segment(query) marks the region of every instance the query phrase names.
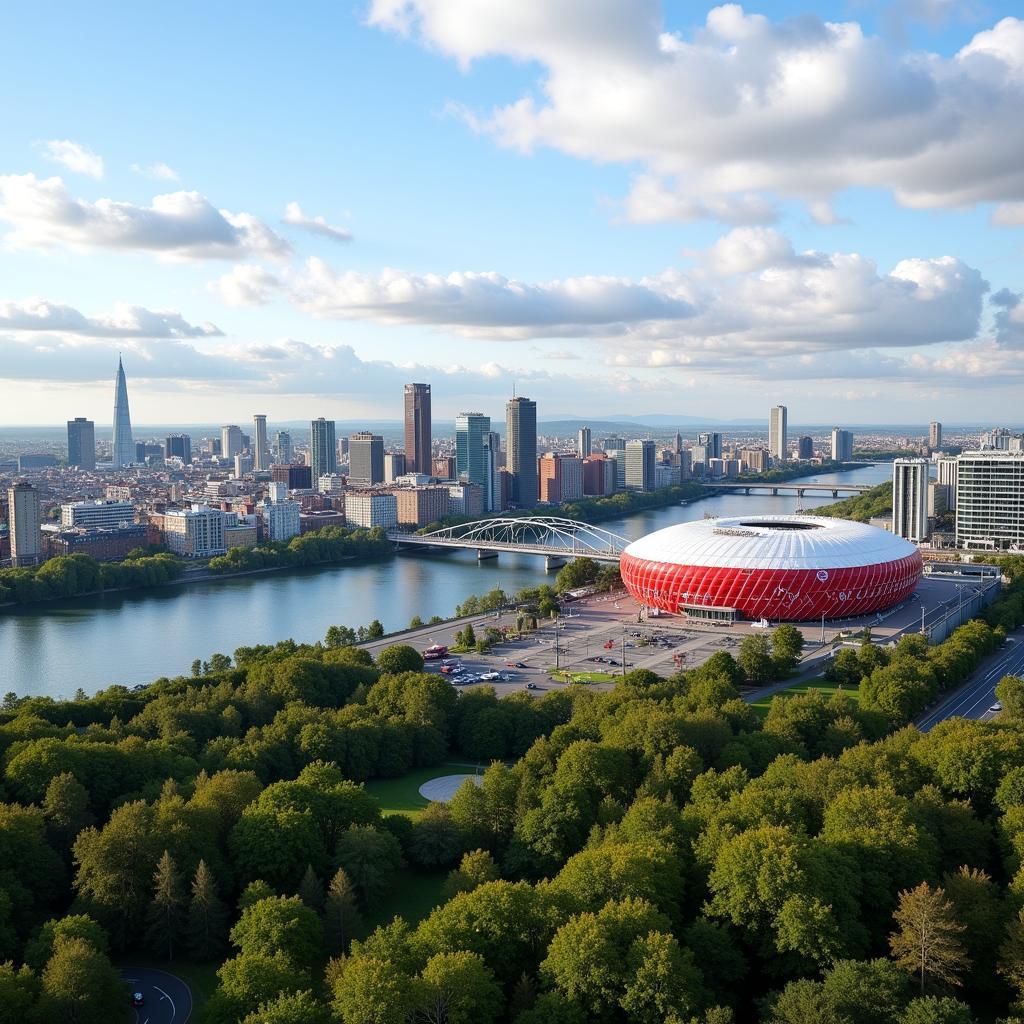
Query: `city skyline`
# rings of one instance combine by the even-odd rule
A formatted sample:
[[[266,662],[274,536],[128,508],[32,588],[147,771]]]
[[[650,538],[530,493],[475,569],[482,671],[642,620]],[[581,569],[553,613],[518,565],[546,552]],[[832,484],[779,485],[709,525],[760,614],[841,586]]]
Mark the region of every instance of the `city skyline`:
[[[83,11],[68,4],[57,18],[23,7],[9,17],[11,59],[0,72],[9,91],[25,96],[0,143],[0,342],[4,424],[59,423],[56,403],[98,423],[109,416],[109,365],[118,350],[126,356],[136,423],[250,421],[255,408],[277,422],[303,419],[309,408],[336,419],[379,419],[408,380],[433,380],[436,419],[478,408],[496,420],[513,383],[558,415],[676,408],[715,420],[737,418],[770,389],[808,422],[874,423],[872,408],[900,408],[904,422],[1012,420],[1024,374],[1019,355],[1024,329],[1019,261],[1024,205],[1020,133],[1013,129],[1023,96],[1024,24],[1008,1],[952,12],[951,6],[767,2],[747,8],[708,5],[685,14],[655,1],[604,0],[601,18],[526,0],[507,24],[488,8],[451,0],[447,20],[434,0],[374,0],[295,25],[284,12],[266,12],[245,48],[226,49],[217,68],[128,97],[123,82],[158,77],[190,43],[186,33],[223,34],[227,13],[194,6],[182,25],[162,26],[159,47],[123,48]],[[602,107],[581,101],[613,86],[580,55],[596,51],[621,84],[621,112],[636,128],[625,137]],[[254,60],[281,68],[280,78],[228,96],[218,76],[236,79]],[[27,42],[44,30],[64,71],[59,87],[46,80]],[[717,112],[697,85],[706,76],[730,102]],[[146,34],[150,15],[125,9],[126,31]],[[282,54],[277,42],[288,31],[302,43]],[[116,126],[99,113],[115,106],[122,112]],[[359,95],[361,104],[335,104],[337,94]],[[876,81],[885,81],[886,103],[873,98]]]

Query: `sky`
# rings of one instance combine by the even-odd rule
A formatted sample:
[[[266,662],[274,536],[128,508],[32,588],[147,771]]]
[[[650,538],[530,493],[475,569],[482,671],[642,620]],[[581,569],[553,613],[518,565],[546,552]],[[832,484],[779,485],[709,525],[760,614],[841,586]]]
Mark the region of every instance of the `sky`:
[[[7,5],[0,45],[0,93],[6,98],[0,135],[0,424],[57,423],[77,415],[110,422],[118,352],[124,360],[136,423],[243,422],[259,411],[273,419],[399,419],[404,381],[430,381],[436,418],[476,409],[498,417],[511,391],[537,399],[540,417],[670,414],[725,419],[760,417],[782,402],[796,423],[1021,422],[1024,390],[1024,24],[1018,3],[968,0],[804,0],[711,6],[678,0],[352,0],[329,2],[153,5],[98,2]]]

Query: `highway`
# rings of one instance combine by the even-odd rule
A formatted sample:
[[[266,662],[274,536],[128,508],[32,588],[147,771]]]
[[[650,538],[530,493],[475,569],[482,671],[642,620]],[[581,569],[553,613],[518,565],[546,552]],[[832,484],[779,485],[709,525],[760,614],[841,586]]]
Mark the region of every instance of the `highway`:
[[[1019,630],[1008,639],[1006,645],[985,661],[969,681],[926,712],[916,724],[921,731],[926,732],[944,720],[953,717],[981,720],[987,720],[994,716],[989,710],[995,702],[994,689],[999,680],[1007,675],[1024,676],[1024,631]]]
[[[144,998],[143,1006],[133,1009],[135,1024],[187,1024],[192,1013],[192,998],[190,989],[182,980],[173,975],[161,970],[137,967],[125,967],[120,972],[131,992],[141,992]]]

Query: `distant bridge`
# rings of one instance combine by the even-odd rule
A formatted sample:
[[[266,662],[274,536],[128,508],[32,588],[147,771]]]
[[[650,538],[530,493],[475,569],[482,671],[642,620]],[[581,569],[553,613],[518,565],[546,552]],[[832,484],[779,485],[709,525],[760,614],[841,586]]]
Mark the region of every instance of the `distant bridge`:
[[[617,563],[629,540],[615,533],[577,521],[551,516],[521,517],[497,517],[463,524],[423,534],[389,531],[388,538],[399,547],[475,549],[479,560],[497,557],[500,552],[533,554],[545,557],[546,567],[552,568],[576,557],[586,557],[602,562]]]
[[[838,498],[840,494],[858,495],[873,490],[876,485],[807,483],[767,483],[719,482],[703,482],[703,486],[711,489],[735,491],[749,494],[753,491],[767,491],[776,496],[781,492],[794,493],[801,497],[806,493],[830,493],[833,498]]]

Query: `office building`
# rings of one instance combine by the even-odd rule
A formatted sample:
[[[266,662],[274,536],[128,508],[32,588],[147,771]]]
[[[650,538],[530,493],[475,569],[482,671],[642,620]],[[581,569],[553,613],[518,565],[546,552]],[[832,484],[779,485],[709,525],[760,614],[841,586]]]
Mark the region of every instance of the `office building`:
[[[166,436],[164,446],[164,453],[165,459],[176,458],[180,459],[184,465],[191,464],[192,460],[190,434],[175,434]]]
[[[253,456],[253,468],[257,471],[269,470],[271,463],[271,459],[267,431],[267,418],[265,414],[254,414],[255,446]]]
[[[798,437],[797,446],[797,456],[799,460],[811,460],[814,456],[814,447],[812,437],[806,435]]]
[[[119,500],[89,500],[69,503],[61,505],[61,526],[68,528],[80,527],[85,528],[112,528],[135,522],[135,508],[131,501]]]
[[[453,516],[474,518],[482,515],[485,511],[489,511],[486,501],[485,489],[476,484],[459,483],[447,486],[449,497],[449,515]]]
[[[739,451],[741,466],[743,472],[759,473],[768,471],[769,466],[769,451],[763,447],[743,447]]]
[[[383,437],[369,432],[359,432],[349,437],[349,468],[348,481],[351,486],[372,486],[384,482],[384,446]]]
[[[935,460],[937,472],[937,482],[946,488],[947,496],[947,506],[949,510],[956,510],[956,497],[958,464],[956,458],[942,457]]]
[[[1024,547],[1024,453],[996,450],[967,452],[957,457],[956,514],[956,542],[958,547],[981,549],[1003,549]]]
[[[236,425],[226,425],[221,427],[221,449],[220,454],[223,459],[232,459],[243,450],[243,436],[240,428]]]
[[[94,422],[82,417],[76,417],[73,421],[67,421],[68,453],[68,465],[86,470],[96,470],[96,451]]]
[[[504,454],[501,443],[500,435],[497,431],[491,430],[488,435],[487,443],[491,451],[494,465],[495,472],[505,465]]]
[[[935,481],[931,481],[928,486],[928,515],[930,519],[934,520],[940,517],[950,509],[950,488]]]
[[[335,431],[335,422],[321,417],[312,421],[310,425],[310,462],[312,479],[318,480],[322,476],[336,473],[338,464]]]
[[[937,421],[932,421],[929,426],[929,438],[928,443],[930,449],[935,450],[942,448],[942,423]]]
[[[483,452],[483,456],[485,468],[485,481],[482,488],[483,495],[482,502],[484,511],[501,511],[501,506],[497,504],[498,498],[497,480],[496,475],[499,470],[498,463],[500,456],[500,449],[493,446],[498,436],[496,432],[490,431],[486,437]]]
[[[369,529],[379,526],[389,530],[397,527],[397,500],[395,494],[375,491],[348,492],[345,497],[345,516],[349,525]]]
[[[254,468],[254,460],[252,455],[248,453],[240,453],[235,455],[234,460],[234,474],[235,478],[240,480],[247,475],[252,473]]]
[[[112,456],[112,468],[118,468],[130,466],[134,460],[134,447],[125,374],[120,356],[115,381],[115,395],[113,425]]]
[[[585,496],[600,496],[613,493],[616,489],[616,460],[610,457],[604,452],[599,453],[595,452],[583,462],[583,483]]]
[[[429,473],[431,461],[431,385],[423,383],[411,383],[404,386],[404,418],[405,450],[407,469],[414,472]]]
[[[769,430],[769,450],[773,458],[777,461],[782,462],[788,460],[787,433],[787,421],[788,415],[786,406],[778,405],[770,409]]]
[[[853,432],[835,426],[832,430],[831,449],[831,457],[833,461],[847,462],[853,459]]]
[[[655,489],[656,481],[655,467],[656,463],[656,446],[653,440],[634,440],[627,443],[625,453],[625,488],[643,491],[651,491]]]
[[[285,541],[300,534],[300,503],[288,499],[288,489],[284,483],[276,481],[270,484],[268,497],[263,504],[263,512],[267,535],[271,541]]]
[[[311,466],[291,464],[289,465],[276,465],[271,467],[271,481],[284,483],[290,491],[297,490],[308,490],[312,488],[312,481]]]
[[[929,462],[924,459],[896,459],[893,464],[893,498],[892,531],[895,535],[916,543],[924,542],[929,535],[928,522],[928,500]]]
[[[394,493],[396,504],[396,518],[399,525],[420,527],[435,523],[447,517],[450,513],[450,498],[449,487],[445,485],[428,485],[417,487],[397,489]]]
[[[673,445],[673,452],[678,456],[683,450],[683,443],[681,433],[677,431],[674,438]]]
[[[705,457],[701,461],[706,462],[711,458],[722,458],[722,434],[719,432],[700,432],[697,437],[697,447],[701,447],[705,449]]]
[[[326,495],[341,495],[346,491],[347,487],[346,478],[340,474],[323,475],[317,483],[317,488],[318,493]]]
[[[275,439],[275,460],[277,464],[287,465],[293,463],[293,444],[290,432],[282,430],[277,432]]]
[[[225,528],[230,513],[193,503],[192,508],[169,510],[161,515],[164,540],[168,548],[176,554],[191,558],[212,557],[226,552]]]
[[[577,500],[583,497],[583,461],[576,455],[548,452],[538,460],[539,500],[549,504],[558,504],[568,501]]]
[[[621,437],[610,436],[601,439],[601,447],[606,452],[613,450],[625,450],[626,440]]]
[[[41,518],[40,497],[38,489],[30,483],[23,481],[18,481],[8,488],[8,521],[9,539],[12,561],[15,566],[26,566],[36,564],[41,559]]]
[[[538,500],[537,461],[537,411],[535,402],[527,398],[516,396],[506,403],[506,444],[507,450],[506,465],[512,474],[512,504],[519,508],[534,508]]]
[[[458,480],[486,486],[488,468],[484,453],[484,449],[490,434],[490,417],[474,412],[458,414],[455,421],[456,441],[456,472]]]
[[[987,450],[1008,450],[1011,437],[1011,432],[1006,428],[995,428],[982,434],[980,441],[981,448]]]
[[[578,433],[577,453],[581,459],[587,458],[591,453],[592,444],[591,439],[591,431],[589,427],[581,427]]]
[[[55,467],[59,464],[58,458],[54,455],[47,453],[24,453],[18,456],[17,465],[18,472],[26,472],[34,470]]]
[[[457,479],[456,460],[455,456],[432,458],[431,463],[430,476],[439,480],[453,480]],[[406,459],[406,468],[407,472],[412,471]]]
[[[105,561],[123,559],[133,550],[146,547],[149,541],[147,525],[133,523],[113,528],[72,528],[44,529],[42,533],[42,547],[44,557],[48,558],[78,554],[87,555],[99,561]]]
[[[384,477],[385,483],[394,483],[397,478],[405,474],[407,471],[406,459],[404,453],[385,453],[384,458]]]

